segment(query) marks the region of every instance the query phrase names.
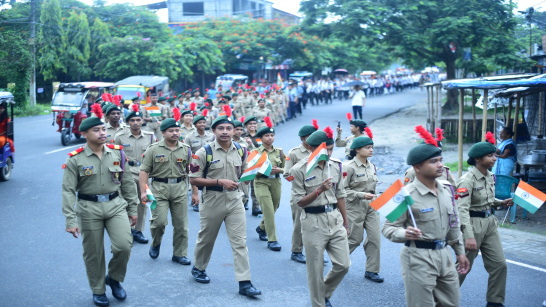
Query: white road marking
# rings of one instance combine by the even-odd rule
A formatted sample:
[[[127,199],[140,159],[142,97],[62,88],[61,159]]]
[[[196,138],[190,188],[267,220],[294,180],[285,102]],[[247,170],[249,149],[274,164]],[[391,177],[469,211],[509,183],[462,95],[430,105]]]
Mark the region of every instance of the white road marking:
[[[506,262],[509,263],[516,265],[534,270],[541,272],[546,273],[546,269],[535,266],[512,260],[506,259]],[[482,254],[481,252],[477,253],[481,256]]]
[[[80,147],[83,145],[79,144],[81,145],[77,145],[65,147],[55,150],[44,153],[46,154],[50,154],[62,151],[76,147]]]

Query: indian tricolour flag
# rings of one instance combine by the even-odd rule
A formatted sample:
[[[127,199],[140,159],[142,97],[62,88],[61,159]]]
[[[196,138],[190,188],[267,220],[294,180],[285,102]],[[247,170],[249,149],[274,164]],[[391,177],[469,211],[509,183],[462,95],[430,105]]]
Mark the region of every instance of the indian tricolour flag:
[[[145,107],[145,108],[150,116],[155,117],[161,116],[161,112],[158,106],[152,106],[148,107]]]
[[[272,166],[270,161],[268,157],[266,152],[264,150],[263,155],[267,156],[266,157],[266,159],[258,171],[258,173],[260,173],[266,176],[270,176],[271,170],[272,170]]]
[[[264,163],[269,160],[268,159],[267,155],[264,151],[261,155],[256,151],[254,151],[250,153],[250,154],[247,161],[250,166],[244,171],[239,180],[240,182],[253,180],[258,172],[259,172]]]
[[[394,184],[389,187],[385,192],[370,204],[371,207],[382,215],[384,215],[389,221],[393,222],[398,219],[401,215],[405,213],[408,209],[414,202],[413,200],[405,188],[402,182],[398,179]]]
[[[529,212],[534,214],[542,205],[546,200],[546,195],[530,185],[521,180],[515,192],[513,199],[514,203],[519,205]]]
[[[278,72],[277,81],[277,85],[280,89],[281,88],[283,87],[283,82],[280,72]]]
[[[156,208],[157,202],[148,185],[146,185],[146,192],[148,200],[148,204],[150,205],[150,209],[153,210]]]
[[[309,157],[309,159],[307,165],[306,173],[308,176],[311,172],[317,165],[319,161],[328,161],[328,154],[326,146],[327,145],[323,142]]]

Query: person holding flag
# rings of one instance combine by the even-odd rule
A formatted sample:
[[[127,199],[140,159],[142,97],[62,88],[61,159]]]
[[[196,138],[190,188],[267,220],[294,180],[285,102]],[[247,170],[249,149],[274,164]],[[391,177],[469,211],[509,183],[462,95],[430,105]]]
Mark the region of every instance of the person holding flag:
[[[407,157],[407,163],[415,169],[417,179],[405,187],[399,179],[370,205],[381,214],[386,216],[387,220],[384,224],[382,230],[383,235],[392,242],[405,244],[400,253],[400,259],[402,275],[404,282],[407,307],[460,306],[460,292],[457,273],[463,274],[468,271],[469,263],[465,255],[460,228],[454,190],[449,182],[438,180],[444,170],[441,156],[442,152],[437,146],[436,141],[429,132],[425,140],[426,144],[420,144],[410,150]],[[451,246],[455,252],[458,264],[457,268],[452,259],[452,253],[446,248],[447,244]]]
[[[348,241],[349,225],[345,208],[345,200],[346,194],[343,183],[342,166],[341,161],[330,158],[334,148],[333,131],[328,127],[323,131],[315,131],[307,139],[307,143],[312,151],[311,155],[298,162],[290,171],[290,176],[293,176],[292,187],[293,201],[303,209],[300,217],[303,243],[306,253],[307,280],[312,306],[331,306],[330,299],[337,287],[348,271],[350,266],[350,261]],[[323,255],[326,250],[332,262],[332,268],[324,278],[324,268]]]
[[[258,130],[256,137],[262,138],[262,145],[257,150],[258,154],[266,153],[269,161],[269,168],[264,172],[260,172],[254,181],[254,186],[255,192],[262,209],[263,214],[262,219],[259,225],[256,229],[260,239],[268,242],[267,247],[273,251],[281,251],[281,246],[278,242],[277,238],[275,220],[275,214],[280,205],[281,191],[281,183],[280,174],[284,172],[285,157],[282,148],[274,147],[273,143],[275,139],[275,130],[269,117],[265,117],[265,122],[267,126]]]
[[[486,299],[488,307],[504,306],[507,274],[507,266],[502,245],[498,231],[498,222],[491,209],[499,206],[506,207],[514,205],[511,198],[502,201],[495,198],[495,176],[489,171],[494,165],[497,159],[496,155],[495,138],[491,132],[486,132],[486,142],[480,142],[473,145],[468,152],[468,165],[475,166],[458,180],[458,192],[461,225],[466,252],[471,268],[474,260],[481,251],[485,269],[489,274]],[[463,273],[458,276],[462,286],[467,274]]]
[[[345,139],[341,139],[341,134],[343,129],[338,126],[336,130],[337,130],[337,135],[335,141],[335,147],[345,147],[345,151],[346,159],[350,160],[349,154],[351,149],[350,146],[353,140],[357,137],[364,135],[364,130],[367,126],[366,122],[360,119],[352,120],[352,113],[347,113],[346,116],[350,123],[350,129],[351,135]]]
[[[350,224],[350,234],[348,239],[350,254],[363,242],[364,229],[366,232],[366,239],[363,246],[366,257],[366,268],[364,277],[374,282],[381,283],[385,280],[378,274],[380,270],[380,257],[381,239],[380,220],[378,214],[370,205],[371,201],[376,198],[376,187],[378,179],[375,166],[369,159],[373,154],[373,136],[370,129],[366,126],[365,131],[368,136],[362,136],[355,138],[351,145],[351,150],[350,155],[353,159],[345,162],[343,166],[344,184],[347,193],[346,208],[347,214]]]
[[[151,132],[153,132],[157,140],[160,141],[162,140],[163,136],[160,130],[160,125],[162,120],[166,119],[163,110],[164,106],[158,103],[158,97],[157,93],[153,92],[150,95],[150,103],[145,105],[143,109],[143,119],[146,125],[146,129]]]
[[[244,122],[245,118],[244,116],[239,119],[242,121],[236,120],[234,122],[234,132],[232,140],[238,143],[248,151],[246,152],[248,152],[254,149],[254,147],[252,143],[248,143],[243,137],[241,137],[244,131],[242,120]],[[249,192],[250,194],[250,186],[246,184],[245,184],[241,186],[244,194],[243,201],[243,203],[246,211],[247,209],[248,211]]]
[[[257,130],[257,119],[254,115],[246,118],[242,121],[247,131],[242,135],[248,143],[253,145],[253,147],[257,148],[262,145],[262,140],[256,136]],[[255,190],[253,187],[253,180],[249,185],[250,193],[252,200],[252,215],[257,216],[262,213],[258,200],[255,194]]]

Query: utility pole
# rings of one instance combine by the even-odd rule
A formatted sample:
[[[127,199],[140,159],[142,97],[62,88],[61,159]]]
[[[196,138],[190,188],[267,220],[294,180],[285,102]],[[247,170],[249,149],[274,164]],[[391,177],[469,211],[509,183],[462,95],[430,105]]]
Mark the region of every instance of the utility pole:
[[[29,98],[30,106],[33,107],[36,105],[36,76],[35,53],[35,33],[36,31],[35,24],[36,0],[31,0],[30,21],[30,39],[29,39],[31,58],[31,66],[29,90]]]

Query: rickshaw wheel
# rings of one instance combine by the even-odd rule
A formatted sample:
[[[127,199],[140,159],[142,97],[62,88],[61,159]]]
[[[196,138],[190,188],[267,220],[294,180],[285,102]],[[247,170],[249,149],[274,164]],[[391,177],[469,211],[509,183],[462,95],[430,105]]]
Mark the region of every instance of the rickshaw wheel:
[[[67,146],[70,142],[71,137],[70,133],[66,130],[63,130],[61,133],[61,142],[63,146]]]
[[[76,139],[80,139],[81,138],[81,134],[76,133],[74,134]]]
[[[12,162],[11,157],[9,157],[6,159],[6,163],[5,165],[0,171],[0,181],[7,181],[9,180],[11,176],[12,166]]]

